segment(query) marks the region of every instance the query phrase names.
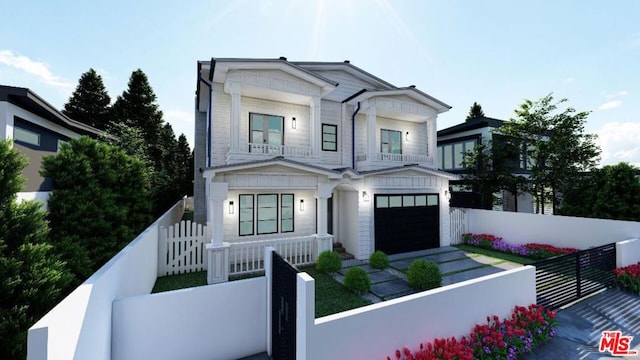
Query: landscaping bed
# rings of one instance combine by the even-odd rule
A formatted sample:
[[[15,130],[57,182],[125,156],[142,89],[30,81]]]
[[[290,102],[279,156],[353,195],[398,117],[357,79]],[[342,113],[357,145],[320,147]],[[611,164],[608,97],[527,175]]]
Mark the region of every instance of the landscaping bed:
[[[315,316],[316,318],[325,316],[368,305],[371,303],[346,289],[343,285],[336,281],[328,274],[322,273],[316,270],[314,265],[300,268],[301,271],[305,272],[315,279]]]

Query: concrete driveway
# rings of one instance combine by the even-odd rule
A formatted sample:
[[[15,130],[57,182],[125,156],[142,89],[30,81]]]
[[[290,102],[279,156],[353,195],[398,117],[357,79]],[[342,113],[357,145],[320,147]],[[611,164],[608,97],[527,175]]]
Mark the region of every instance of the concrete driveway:
[[[615,289],[608,289],[603,292],[563,309],[558,310],[557,318],[559,322],[559,326],[557,330],[557,336],[553,338],[546,344],[538,348],[532,353],[520,358],[524,360],[556,360],[565,359],[570,360],[577,359],[584,360],[607,359],[633,359],[640,360],[640,356],[614,357],[609,352],[603,353],[598,351],[602,332],[620,330],[624,336],[634,336],[630,347],[640,353],[640,296]]]

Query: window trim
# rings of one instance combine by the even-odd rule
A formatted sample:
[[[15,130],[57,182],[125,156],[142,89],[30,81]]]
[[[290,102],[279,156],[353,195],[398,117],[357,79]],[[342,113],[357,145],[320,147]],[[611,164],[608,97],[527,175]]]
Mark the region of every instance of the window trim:
[[[321,138],[322,146],[322,151],[328,151],[337,152],[338,150],[338,126],[335,124],[322,123],[322,134]],[[325,126],[328,127],[333,127],[335,131],[332,135],[335,135],[335,140],[332,142],[328,141],[326,142],[330,143],[334,144],[334,149],[329,149],[325,148],[325,134],[331,134],[329,133],[325,133]]]
[[[380,152],[384,154],[396,154],[392,152],[385,152],[383,146],[383,142],[382,135],[384,131],[391,133],[397,133],[401,136],[399,136],[400,142],[400,152],[397,154],[401,154],[403,153],[403,149],[402,132],[398,130],[384,129],[380,129]],[[390,141],[389,142],[388,144],[392,144],[392,142]],[[391,137],[389,137],[389,141],[391,139]],[[393,148],[393,146],[390,147]]]
[[[295,232],[295,194],[291,193],[281,193],[280,196],[280,208],[279,206],[280,211],[279,215],[280,227],[280,233],[284,233]],[[283,220],[290,220],[288,219],[284,219],[283,216],[284,201],[283,198],[285,196],[291,196],[291,217],[290,219],[292,223],[291,230],[286,231],[282,229],[284,229],[283,223],[282,225]]]
[[[255,198],[254,194],[239,194],[238,201],[238,232],[239,236],[253,236],[255,233]],[[241,232],[241,226],[242,222],[240,218],[242,213],[242,196],[251,197],[251,205],[252,203],[251,212],[252,216],[251,221],[251,233],[243,234]]]
[[[256,220],[255,221],[255,231],[256,235],[261,235],[274,234],[279,233],[279,221],[280,216],[279,209],[279,194],[275,193],[268,193],[264,194],[257,194],[256,198],[255,215]],[[275,196],[276,203],[275,206],[276,213],[275,222],[275,232],[259,232],[258,226],[260,210],[260,196]]]
[[[253,123],[252,119],[254,115],[258,115],[266,117],[273,117],[280,118],[281,122],[281,126],[282,132],[281,142],[278,146],[284,146],[285,140],[285,135],[284,116],[254,112],[249,112],[249,122],[248,127],[249,135],[248,137],[249,143],[253,143]],[[268,144],[268,136],[266,137],[264,136],[265,132],[263,128],[262,132],[263,134],[263,140],[262,145],[274,145],[276,144]],[[268,134],[268,127],[267,129],[267,136]],[[263,120],[263,123],[267,120]]]
[[[452,170],[465,170],[464,162],[465,158],[462,158],[462,163],[460,167],[456,167],[456,156],[455,145],[462,145],[462,153],[466,153],[468,151],[474,151],[478,143],[478,139],[474,137],[475,138],[463,138],[448,142],[437,146],[439,159],[438,160],[439,166],[442,165],[443,166],[438,169],[447,171]],[[446,167],[447,163],[445,160],[447,154],[451,156],[451,167]],[[473,143],[473,149],[466,149],[466,144],[471,142]],[[445,151],[446,147],[450,147],[449,151]]]

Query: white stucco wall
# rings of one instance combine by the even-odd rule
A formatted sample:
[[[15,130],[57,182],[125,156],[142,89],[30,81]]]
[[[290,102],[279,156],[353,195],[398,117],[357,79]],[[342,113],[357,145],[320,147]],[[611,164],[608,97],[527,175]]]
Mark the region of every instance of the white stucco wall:
[[[148,295],[127,298],[115,301],[113,305],[113,327],[112,360],[163,359],[217,359],[222,360],[239,358],[265,351],[267,342],[266,327],[267,306],[266,301],[266,281],[264,277],[250,279]]]
[[[640,222],[584,218],[566,216],[530,214],[472,209],[466,209],[469,227],[468,231],[472,233],[487,233],[502,237],[508,242],[514,244],[537,243],[548,244],[561,247],[571,247],[582,249],[598,246],[633,238],[640,238]]]
[[[640,261],[640,239],[635,238],[621,241],[616,243],[616,255],[617,259],[616,264],[617,267],[623,267],[639,263]]]
[[[472,280],[380,303],[313,320],[313,302],[306,302],[306,313],[299,313],[297,318],[305,320],[306,327],[298,330],[307,334],[305,346],[307,360],[342,359],[382,359],[393,354],[396,350],[407,346],[414,350],[424,341],[431,341],[436,338],[468,335],[475,324],[484,323],[487,315],[508,316],[516,305],[526,306],[535,302],[535,267],[528,266]],[[307,294],[299,302],[313,297],[313,283],[307,286]]]

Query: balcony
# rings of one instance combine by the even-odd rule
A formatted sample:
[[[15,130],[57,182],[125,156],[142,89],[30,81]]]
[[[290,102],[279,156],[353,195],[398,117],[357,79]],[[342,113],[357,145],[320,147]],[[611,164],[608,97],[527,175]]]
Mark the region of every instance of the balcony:
[[[356,155],[356,161],[358,164],[358,169],[363,170],[368,170],[376,168],[409,164],[417,164],[428,167],[434,167],[434,162],[432,157],[427,155],[411,154],[404,154],[382,153],[377,152],[372,160],[369,160],[369,156],[366,154],[360,154]]]
[[[226,160],[228,164],[237,162],[272,158],[276,156],[282,156],[289,157],[293,159],[302,160],[312,158],[312,151],[311,147],[305,146],[299,146],[279,145],[256,143],[245,143],[238,151],[234,152],[229,151],[226,156]]]

